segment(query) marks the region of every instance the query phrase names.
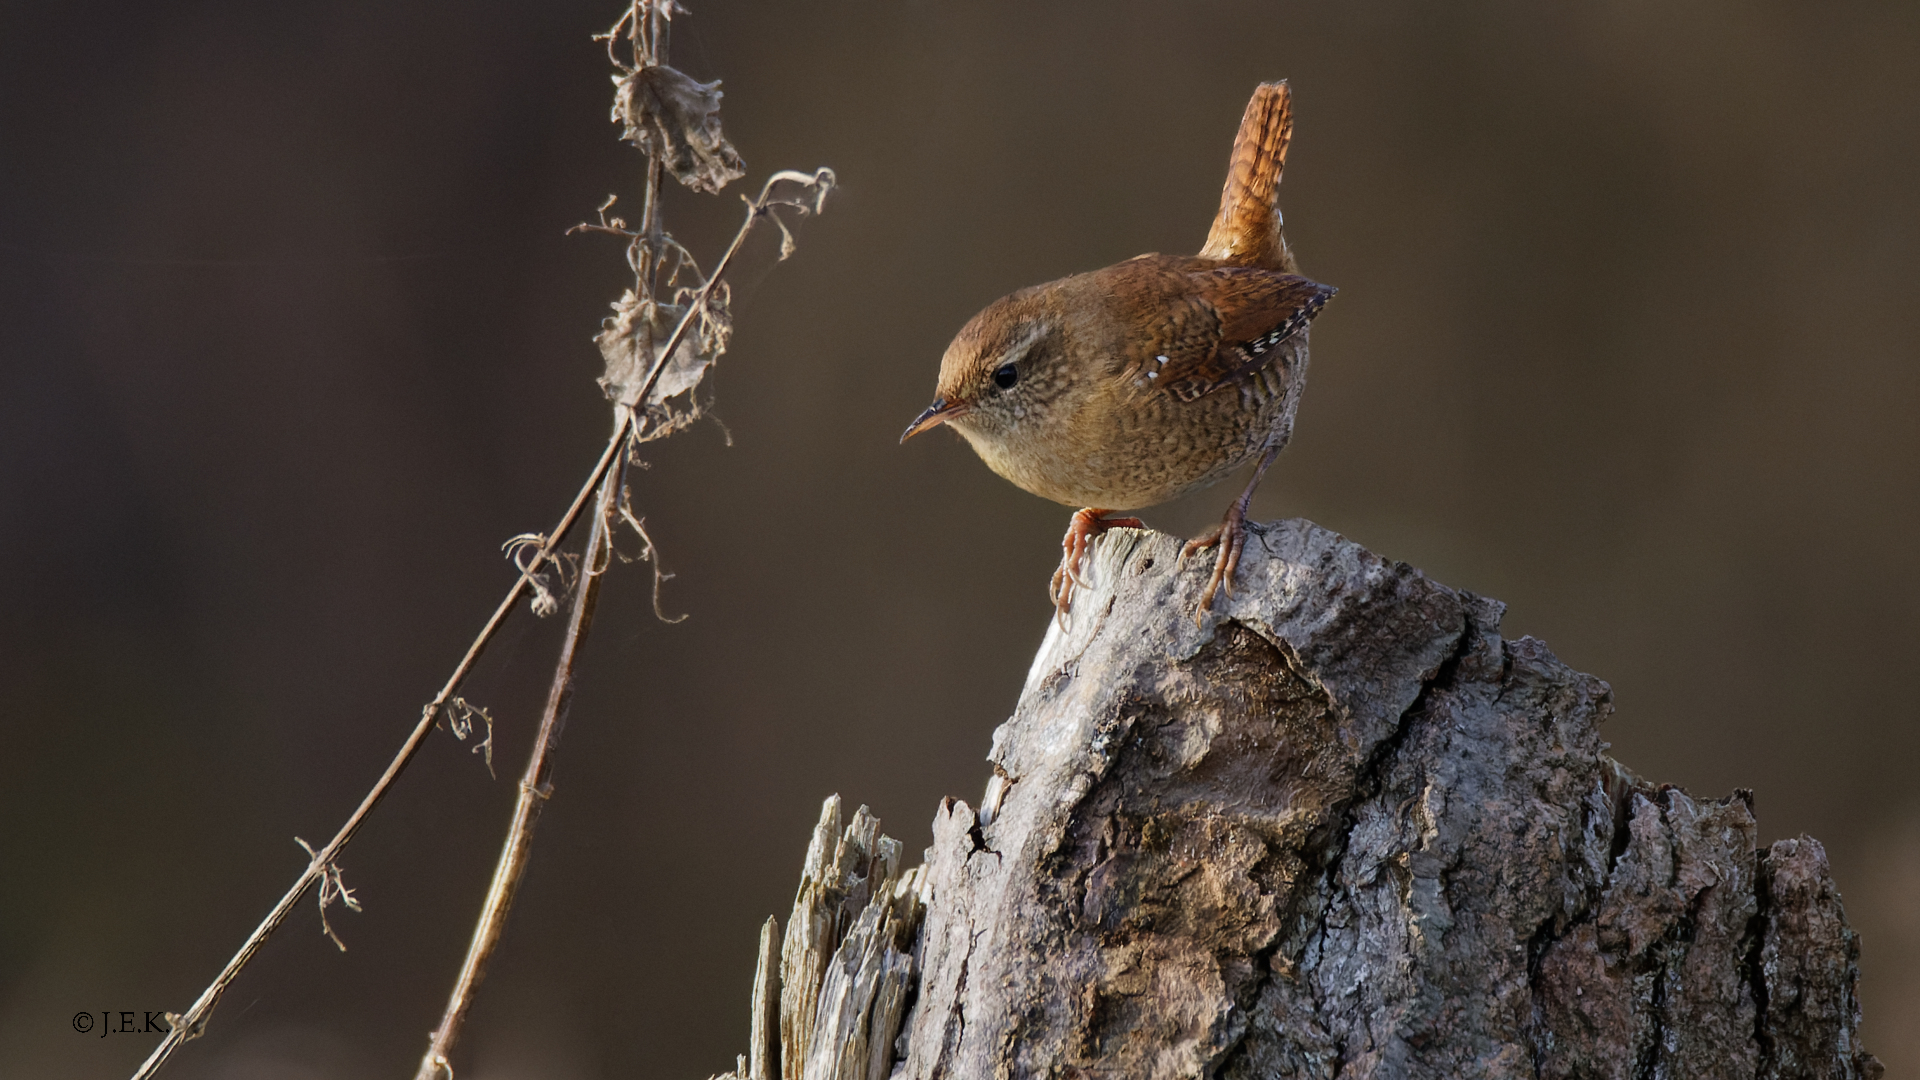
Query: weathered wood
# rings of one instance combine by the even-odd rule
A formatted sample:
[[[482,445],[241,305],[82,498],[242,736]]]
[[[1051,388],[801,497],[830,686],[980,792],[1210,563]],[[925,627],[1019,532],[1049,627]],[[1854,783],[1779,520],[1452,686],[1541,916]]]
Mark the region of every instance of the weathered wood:
[[[778,983],[781,961],[780,939],[777,920],[770,916],[762,928],[758,962],[754,979],[748,1076],[752,1080],[779,1080],[779,1065],[780,1000]]]
[[[927,907],[914,958],[873,964],[874,946],[848,947],[871,906],[854,905],[847,860],[822,846],[841,832],[830,800],[788,932],[781,1009],[788,1078],[885,1076],[875,1051],[862,1071],[828,1070],[838,1045],[862,1056],[893,1042],[881,993],[859,987],[885,970],[913,989],[897,1077],[1459,1077],[1870,1078],[1881,1068],[1858,1044],[1857,949],[1818,843],[1803,837],[1760,852],[1748,797],[1705,800],[1639,779],[1605,755],[1596,727],[1612,708],[1607,684],[1569,669],[1537,640],[1502,641],[1499,603],[1448,589],[1304,521],[1255,526],[1235,586],[1198,627],[1192,619],[1207,560],[1180,561],[1178,539],[1127,529],[1103,535],[1070,623],[1049,631],[1014,715],[994,736],[993,775],[979,811],[953,799],[942,804],[918,893]],[[873,862],[875,846],[859,817],[838,843]]]
[[[879,821],[862,805],[844,829],[838,795],[826,799],[803,866],[802,880],[783,940],[773,919],[764,924],[753,992],[750,1052],[724,1080],[883,1080],[893,1071],[895,1044],[915,969],[911,954],[922,911],[923,870],[902,871],[900,843],[879,833]]]

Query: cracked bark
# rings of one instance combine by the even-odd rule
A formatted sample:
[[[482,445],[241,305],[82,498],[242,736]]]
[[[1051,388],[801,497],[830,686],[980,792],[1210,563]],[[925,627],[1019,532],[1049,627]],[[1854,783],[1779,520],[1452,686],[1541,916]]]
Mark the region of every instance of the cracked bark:
[[[1857,950],[1819,844],[1804,836],[1760,851],[1748,794],[1710,800],[1642,780],[1607,757],[1596,727],[1612,708],[1608,685],[1564,666],[1540,641],[1499,637],[1500,603],[1449,589],[1306,521],[1256,526],[1231,596],[1196,627],[1191,618],[1206,568],[1178,561],[1180,540],[1132,529],[1103,534],[1072,623],[1049,631],[1014,714],[993,737],[993,774],[979,810],[949,798],[936,815],[933,846],[912,885],[924,906],[894,1076],[918,1080],[1002,1077],[1208,1077],[1873,1078],[1882,1070],[1858,1044]],[[862,1038],[877,1049],[891,1038],[875,1023]]]

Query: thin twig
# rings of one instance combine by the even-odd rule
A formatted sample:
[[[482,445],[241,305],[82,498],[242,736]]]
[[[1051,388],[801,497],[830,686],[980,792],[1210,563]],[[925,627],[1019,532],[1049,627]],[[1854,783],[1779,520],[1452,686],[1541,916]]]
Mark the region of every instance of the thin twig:
[[[553,557],[624,447],[633,422],[631,411],[622,409],[607,445],[588,480],[534,557],[526,565],[438,694],[423,710],[421,717],[392,761],[333,839],[312,858],[305,870],[186,1012],[167,1016],[172,1028],[134,1075],[133,1080],[152,1078],[181,1044],[200,1035],[225,989],[291,913],[309,888],[319,881],[415,755],[450,698],[455,695],[502,624],[531,586],[531,578]]]
[[[600,487],[581,580],[576,588],[566,636],[526,770],[522,778],[512,819],[467,953],[445,1011],[416,1072],[416,1080],[450,1080],[452,1073],[448,1058],[492,954],[501,937],[513,898],[526,867],[540,810],[549,794],[553,757],[572,695],[579,652],[588,635],[606,565],[602,550],[611,546],[610,530],[616,494],[622,487],[623,467],[608,473]]]

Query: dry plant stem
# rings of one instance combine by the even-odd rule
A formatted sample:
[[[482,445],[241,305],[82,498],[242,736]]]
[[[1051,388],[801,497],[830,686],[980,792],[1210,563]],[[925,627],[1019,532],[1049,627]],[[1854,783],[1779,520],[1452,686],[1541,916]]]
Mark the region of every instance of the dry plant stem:
[[[625,448],[635,425],[632,411],[623,407],[602,455],[572,503],[505,596],[387,768],[346,823],[306,869],[227,964],[133,1076],[133,1080],[149,1080],[181,1044],[199,1035],[223,992],[347,844],[417,752],[449,699],[456,695],[477,660],[514,607],[526,595],[534,575],[547,566]],[[707,306],[714,286],[721,280],[756,220],[768,211],[771,187],[780,180],[808,179],[801,174],[782,173],[770,178],[759,197],[749,203],[747,217],[709,278],[669,337],[637,398],[644,401],[663,372],[666,358],[673,354]]]
[[[450,1080],[449,1057],[488,962],[501,937],[517,887],[525,871],[540,810],[549,795],[552,759],[571,699],[579,653],[590,630],[601,581],[611,549],[610,527],[616,499],[625,469],[613,469],[602,481],[587,547],[586,565],[576,591],[565,637],[530,758],[519,785],[519,793],[507,835],[467,953],[443,1017],[416,1072],[416,1080]]]
[[[142,1080],[156,1075],[180,1045],[200,1035],[225,990],[315,883],[322,880],[340,853],[412,759],[504,621],[553,559],[591,497],[599,491],[599,512],[589,553],[589,565],[611,550],[606,530],[623,470],[613,468],[633,440],[645,434],[645,425],[635,417],[634,408],[645,406],[676,350],[709,308],[712,295],[757,219],[770,215],[773,204],[804,205],[772,198],[776,183],[796,182],[815,188],[815,209],[833,180],[829,169],[810,175],[785,170],[771,175],[756,198],[747,201],[747,215],[725,252],[663,344],[632,402],[616,407],[616,425],[602,455],[563,517],[540,545],[437,695],[433,698],[387,768],[337,834],[314,855],[308,866],[205,990],[183,1014],[169,1014],[172,1028],[132,1078]],[[657,160],[649,163],[643,228],[635,235],[635,270],[649,295],[660,252],[668,243],[659,225],[658,202],[662,166]],[[633,3],[626,19],[640,65],[662,63],[669,24],[662,4],[644,1]],[[570,628],[562,672],[570,671],[573,653],[585,631],[576,597],[575,626]],[[511,842],[500,863],[504,872],[513,858],[524,864],[524,845]],[[469,994],[480,973],[471,958],[460,979]],[[456,1035],[459,1018],[451,1012],[441,1031]],[[579,586],[583,594],[597,589],[598,570]],[[550,747],[548,724],[543,724],[540,747]],[[522,785],[521,804],[534,797]],[[518,881],[517,866],[509,878]]]
[[[608,471],[602,482],[582,573],[549,694],[503,846],[464,960],[442,1018],[416,1071],[416,1080],[452,1080],[450,1057],[491,956],[500,941],[515,894],[526,868],[540,812],[551,791],[552,758],[571,698],[579,651],[590,629],[602,576],[611,553],[611,525],[625,470]],[[638,286],[649,296],[661,241],[659,198],[662,164],[653,158],[646,171],[643,215],[632,258]],[[656,360],[634,401],[645,403],[676,347],[708,300],[712,285],[726,268],[723,262],[681,321]],[[630,9],[632,43],[639,61],[659,63],[665,25],[656,10],[649,10],[644,19],[639,4]],[[633,409],[622,405],[616,409],[623,431],[632,424]],[[643,331],[647,349],[653,348],[650,320]],[[751,214],[742,231],[751,226]]]
[[[487,645],[528,589],[533,576],[550,562],[596,489],[604,490],[606,477],[625,446],[632,424],[632,412],[623,409],[599,462],[565,514],[505,596],[442,688],[428,706],[392,761],[341,829],[317,855],[198,999],[174,1021],[173,1028],[134,1075],[133,1080],[145,1080],[155,1075],[179,1046],[200,1033],[226,988],[283,922],[347,844],[413,758],[438,719],[443,707],[458,691]],[[676,337],[684,333],[684,325],[676,330]]]

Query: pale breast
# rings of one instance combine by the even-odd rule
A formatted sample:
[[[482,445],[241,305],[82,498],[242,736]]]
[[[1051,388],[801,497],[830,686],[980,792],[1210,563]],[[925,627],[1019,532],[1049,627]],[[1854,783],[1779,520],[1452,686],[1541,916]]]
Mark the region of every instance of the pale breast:
[[[1308,360],[1305,329],[1274,347],[1273,360],[1209,394],[1188,401],[1159,392],[1101,394],[1087,400],[1067,422],[1026,438],[992,440],[967,436],[992,470],[1027,491],[1064,504],[1117,510],[1149,507],[1220,482],[1271,446],[1283,446],[1289,439]]]

